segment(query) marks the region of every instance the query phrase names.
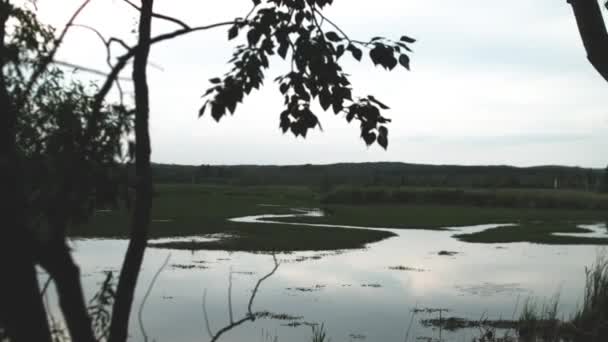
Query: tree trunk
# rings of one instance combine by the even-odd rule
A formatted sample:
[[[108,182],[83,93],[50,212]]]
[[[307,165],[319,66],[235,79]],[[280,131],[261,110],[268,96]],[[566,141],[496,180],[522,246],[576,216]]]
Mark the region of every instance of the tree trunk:
[[[150,156],[151,152],[148,120],[149,116],[149,98],[146,71],[150,47],[151,25],[153,0],[143,0],[140,12],[138,47],[134,55],[133,70],[133,75],[135,95],[135,117],[136,151],[135,155],[136,171],[136,198],[131,227],[130,239],[120,275],[112,317],[109,342],[123,342],[127,339],[130,314],[138,277],[147,243],[152,203],[152,185],[150,163]]]
[[[588,60],[605,80],[608,81],[608,33],[602,15],[600,6],[597,0],[568,0],[573,9],[577,24],[587,55]]]
[[[51,276],[56,286],[60,305],[68,330],[73,341],[94,342],[96,341],[92,328],[91,320],[88,312],[81,284],[80,273],[78,266],[74,263],[68,247],[65,243],[65,236],[61,238],[63,239],[54,241],[46,248],[46,252],[40,256],[40,263]]]
[[[45,310],[40,293],[32,252],[33,244],[25,226],[25,200],[22,192],[16,141],[16,127],[17,113],[8,91],[4,76],[4,58],[0,58],[0,190],[0,208],[0,212],[3,222],[0,228],[0,268],[5,276],[0,282],[0,321],[13,342],[42,341],[51,341],[50,331]],[[0,3],[0,56],[6,56],[4,43],[6,23],[8,19],[10,3],[3,0]]]

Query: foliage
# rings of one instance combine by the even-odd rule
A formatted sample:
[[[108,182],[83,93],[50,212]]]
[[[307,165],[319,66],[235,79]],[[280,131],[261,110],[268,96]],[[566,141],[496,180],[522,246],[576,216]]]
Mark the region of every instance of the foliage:
[[[269,68],[269,57],[276,54],[286,60],[290,55],[291,71],[277,78],[280,92],[284,95],[285,110],[280,114],[280,127],[283,132],[291,131],[295,136],[306,136],[308,130],[321,125],[311,108],[312,101],[316,98],[324,111],[331,107],[335,114],[343,113],[348,123],[355,119],[360,122],[361,136],[368,146],[376,142],[384,148],[388,146],[388,128],[384,125],[391,121],[382,115],[380,110],[389,108],[373,96],[354,98],[348,75],[337,62],[347,51],[357,61],[362,60],[362,49],[368,49],[371,62],[391,71],[399,64],[409,70],[408,44],[416,41],[406,35],[396,41],[380,37],[375,37],[366,42],[351,39],[337,26],[321,13],[322,9],[333,0],[255,0],[251,17],[236,23],[228,30],[228,39],[235,39],[241,32],[246,32],[247,44],[238,45],[231,60],[233,68],[221,78],[213,78],[209,81],[214,85],[203,95],[209,97],[198,113],[202,116],[208,106],[213,119],[219,120],[229,112],[234,113],[236,106],[248,94],[262,85],[264,78],[264,69]],[[330,25],[333,30],[327,30],[325,24]]]
[[[59,215],[67,215],[71,219],[81,220],[89,216],[93,208],[101,202],[114,201],[118,196],[119,163],[126,161],[125,145],[132,128],[132,113],[123,104],[105,105],[99,115],[93,115],[94,92],[97,88],[93,85],[88,86],[70,78],[57,67],[49,67],[31,88],[31,96],[26,95],[32,70],[48,57],[54,43],[54,30],[50,27],[40,24],[34,12],[24,8],[9,5],[12,17],[11,28],[6,44],[10,53],[2,57],[8,59],[4,73],[5,79],[10,96],[17,111],[17,149],[21,160],[22,178],[28,202],[29,226],[38,229],[46,224],[42,221],[43,215],[50,220],[57,220]]]
[[[111,307],[114,301],[115,293],[114,289],[115,287],[113,273],[112,271],[106,272],[106,277],[102,283],[99,290],[90,301],[88,310],[92,320],[94,332],[97,340],[101,341],[107,338],[111,315]]]
[[[562,209],[599,210],[608,210],[608,196],[594,193],[571,191],[512,189],[491,190],[487,189],[430,188],[409,188],[401,187],[397,188],[383,187],[341,187],[325,195],[320,201],[325,204],[349,204],[353,205],[372,204],[423,204],[446,205],[466,205],[482,207],[527,208]]]
[[[578,329],[587,333],[591,336],[590,340],[597,341],[604,341],[608,336],[608,260],[605,255],[599,255],[595,264],[590,268],[585,268],[585,274],[586,278],[584,295],[581,309],[575,315],[573,322]]]

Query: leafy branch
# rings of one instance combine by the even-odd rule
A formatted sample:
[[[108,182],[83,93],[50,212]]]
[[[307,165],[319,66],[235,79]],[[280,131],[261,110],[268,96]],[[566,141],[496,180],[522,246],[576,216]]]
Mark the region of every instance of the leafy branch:
[[[335,114],[343,113],[347,121],[359,120],[362,138],[368,146],[376,142],[384,148],[388,147],[388,128],[384,125],[391,121],[380,113],[390,108],[371,95],[355,98],[349,77],[337,62],[347,50],[355,60],[361,61],[364,48],[368,49],[371,62],[391,71],[399,64],[409,70],[411,61],[407,53],[412,51],[408,45],[416,41],[405,35],[396,41],[377,36],[366,42],[352,39],[335,23],[322,14],[321,9],[332,2],[331,0],[254,0],[254,14],[249,20],[234,23],[228,31],[228,39],[236,39],[241,32],[246,32],[246,43],[237,46],[230,61],[233,68],[222,76],[210,79],[211,86],[203,95],[205,100],[199,111],[200,117],[209,109],[211,115],[217,122],[228,113],[233,114],[237,106],[254,89],[260,89],[264,80],[264,70],[269,68],[269,57],[278,54],[283,60],[291,53],[291,71],[275,79],[284,98],[285,109],[280,113],[280,128],[284,133],[290,131],[296,136],[306,137],[309,129],[321,127],[318,117],[310,108],[315,98],[325,112],[331,107]],[[325,21],[338,31],[324,31],[322,26]]]

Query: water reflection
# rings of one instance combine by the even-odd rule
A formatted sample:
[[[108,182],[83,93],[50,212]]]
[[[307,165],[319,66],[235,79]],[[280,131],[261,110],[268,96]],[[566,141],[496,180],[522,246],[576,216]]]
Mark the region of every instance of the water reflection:
[[[559,311],[567,317],[581,300],[584,281],[584,266],[592,264],[598,252],[594,246],[556,246],[525,243],[497,244],[471,244],[451,238],[455,231],[473,232],[498,226],[485,225],[440,231],[418,230],[392,230],[397,236],[371,245],[362,250],[331,252],[306,252],[276,255],[283,265],[259,289],[252,310],[270,314],[227,332],[220,340],[225,342],[268,340],[268,336],[278,336],[280,341],[308,341],[312,324],[324,322],[332,341],[349,341],[364,338],[369,341],[404,341],[408,325],[413,322],[407,338],[412,341],[419,337],[438,337],[440,332],[420,324],[420,319],[436,317],[429,313],[412,313],[413,308],[447,308],[453,316],[476,319],[484,315],[490,319],[511,318],[516,304],[528,296],[549,297],[559,290],[561,299]],[[158,341],[192,341],[209,340],[202,308],[203,292],[206,288],[205,304],[210,326],[219,328],[229,321],[230,314],[227,304],[228,279],[232,272],[231,299],[234,318],[247,316],[249,299],[259,277],[269,272],[273,267],[269,255],[219,251],[171,251],[171,264],[205,266],[188,268],[168,267],[160,274],[145,306],[144,319],[148,335]],[[91,240],[73,240],[74,253],[81,266],[87,297],[91,298],[104,278],[103,271],[118,270],[127,246],[127,240]],[[147,249],[134,307],[138,308],[147,285],[169,252],[158,249]],[[442,332],[442,338],[467,341],[476,334],[477,330]],[[134,317],[130,328],[131,340],[136,341],[142,338]],[[454,251],[459,253],[449,257],[439,255],[438,251]],[[424,271],[418,272],[392,268],[398,265]],[[283,314],[294,319],[272,319]],[[271,220],[277,216],[265,215],[262,219]]]

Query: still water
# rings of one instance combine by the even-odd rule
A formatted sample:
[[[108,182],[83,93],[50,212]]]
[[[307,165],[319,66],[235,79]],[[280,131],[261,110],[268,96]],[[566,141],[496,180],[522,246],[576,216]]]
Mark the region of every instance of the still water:
[[[281,264],[275,274],[263,282],[253,304],[253,311],[266,311],[277,314],[287,314],[286,319],[261,318],[244,324],[222,336],[221,342],[259,341],[310,341],[311,327],[306,323],[323,323],[332,341],[401,341],[422,338],[443,338],[448,341],[469,341],[478,330],[447,332],[421,326],[420,319],[437,318],[437,314],[413,313],[414,309],[441,308],[450,310],[442,315],[470,318],[511,319],[529,297],[543,302],[559,292],[561,313],[565,319],[575,310],[582,297],[585,266],[590,266],[602,251],[595,246],[553,246],[524,243],[498,244],[472,244],[458,241],[451,236],[457,233],[477,231],[497,226],[484,225],[443,231],[415,230],[392,230],[397,236],[368,246],[362,250],[276,254]],[[257,280],[273,269],[272,255],[218,251],[183,251],[148,248],[139,282],[130,330],[131,341],[143,341],[137,315],[143,296],[152,278],[170,254],[168,264],[161,272],[142,311],[142,321],[149,340],[184,342],[209,340],[203,313],[203,294],[206,290],[206,309],[211,330],[215,332],[229,324],[228,296],[229,277],[232,272],[232,302],[234,319],[238,320],[246,314],[248,300]],[[75,257],[81,268],[86,297],[91,298],[105,278],[104,271],[118,271],[127,245],[127,240],[103,239],[78,239],[72,241]],[[261,217],[236,218],[240,222],[255,221]],[[439,255],[440,251],[458,252],[453,255]],[[316,212],[300,212],[305,215],[320,215]],[[322,226],[301,229],[324,229]],[[272,221],[273,215],[262,217]],[[60,315],[55,306],[54,315]]]

